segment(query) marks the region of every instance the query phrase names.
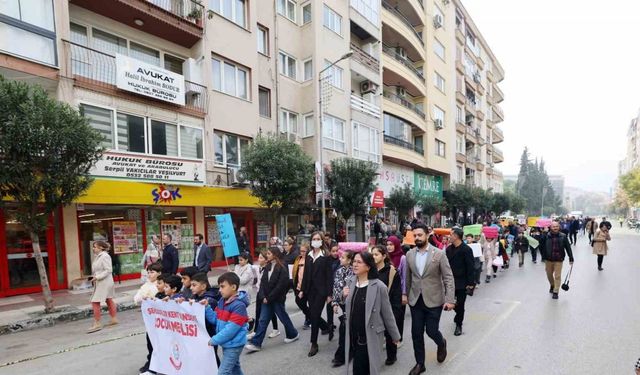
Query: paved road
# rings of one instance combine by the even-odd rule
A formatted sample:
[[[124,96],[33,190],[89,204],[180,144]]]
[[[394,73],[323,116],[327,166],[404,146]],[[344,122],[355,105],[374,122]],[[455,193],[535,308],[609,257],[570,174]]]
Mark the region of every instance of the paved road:
[[[427,339],[427,373],[453,374],[631,374],[640,353],[640,263],[639,235],[625,230],[613,229],[610,256],[605,258],[604,271],[598,273],[595,258],[585,238],[581,238],[575,253],[576,261],[570,291],[561,293],[559,301],[550,299],[543,264],[533,265],[529,257],[521,270],[514,266],[489,284],[483,284],[474,297],[468,299],[465,332],[461,337],[453,337],[453,313],[443,313],[441,329],[449,343],[449,358],[440,366],[435,359],[435,345]],[[130,311],[120,314],[122,325],[91,335],[83,333],[90,323],[86,321],[74,322],[43,329],[0,337],[0,374],[136,374],[147,353],[139,311]],[[263,351],[241,357],[245,374],[318,374],[327,375],[344,373],[344,368],[332,369],[329,364],[337,342],[328,343],[326,336],[321,337],[319,355],[307,359],[309,332],[300,330],[302,339],[291,345],[282,344],[282,337],[265,340]],[[384,369],[383,374],[406,374],[414,364],[409,333],[399,353],[399,361],[394,366]],[[296,326],[302,326],[302,317],[291,301],[287,305]],[[410,320],[408,311],[405,332],[410,332]]]

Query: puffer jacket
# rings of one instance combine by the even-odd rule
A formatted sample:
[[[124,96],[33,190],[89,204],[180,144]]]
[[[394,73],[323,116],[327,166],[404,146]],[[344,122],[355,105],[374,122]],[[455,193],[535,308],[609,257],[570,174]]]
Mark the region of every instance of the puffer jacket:
[[[205,311],[205,321],[216,326],[216,333],[209,342],[213,345],[219,345],[225,348],[232,348],[241,347],[245,345],[247,341],[248,321],[247,307],[250,303],[247,293],[241,290],[237,295],[232,297],[227,300],[221,298],[214,310],[208,305]]]

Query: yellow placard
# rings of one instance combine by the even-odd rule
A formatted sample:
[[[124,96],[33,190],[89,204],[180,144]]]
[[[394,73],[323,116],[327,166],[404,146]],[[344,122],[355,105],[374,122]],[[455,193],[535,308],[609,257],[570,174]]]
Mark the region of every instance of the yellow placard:
[[[529,217],[527,220],[527,226],[530,227],[535,227],[538,219],[540,219],[540,217]]]

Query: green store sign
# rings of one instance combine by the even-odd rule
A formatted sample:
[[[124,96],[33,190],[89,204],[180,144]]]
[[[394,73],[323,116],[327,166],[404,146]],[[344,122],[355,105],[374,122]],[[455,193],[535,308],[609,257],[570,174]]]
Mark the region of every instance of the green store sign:
[[[443,198],[443,180],[442,176],[434,176],[428,175],[414,170],[414,192],[418,194],[425,194],[432,197]]]

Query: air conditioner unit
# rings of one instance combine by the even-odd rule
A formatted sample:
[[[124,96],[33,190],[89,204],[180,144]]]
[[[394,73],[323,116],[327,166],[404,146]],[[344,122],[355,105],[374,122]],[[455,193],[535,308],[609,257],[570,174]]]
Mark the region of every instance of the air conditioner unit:
[[[441,15],[437,14],[438,15],[435,15],[433,20],[434,28],[438,29],[439,28],[443,26],[443,19]]]
[[[366,81],[361,82],[360,86],[360,90],[362,94],[367,94],[376,92],[378,88],[377,84],[371,81],[368,80]]]
[[[479,83],[481,83],[481,77],[479,73],[477,72],[473,74],[473,78],[474,82]]]
[[[443,5],[445,5],[445,6],[449,4],[450,2],[450,0],[442,0]]]
[[[444,128],[443,121],[440,119],[435,119],[434,122],[435,128],[436,130],[440,130]]]
[[[402,87],[398,86],[397,88],[396,86],[396,93],[397,95],[402,97],[406,97],[406,89]]]
[[[228,177],[229,185],[234,186],[244,185],[247,183],[239,168],[233,167],[229,167],[228,170]]]
[[[287,138],[289,142],[297,143],[297,135],[294,133],[287,133]]]
[[[407,57],[406,50],[402,47],[396,47],[396,51],[397,55],[405,59],[407,59]]]

